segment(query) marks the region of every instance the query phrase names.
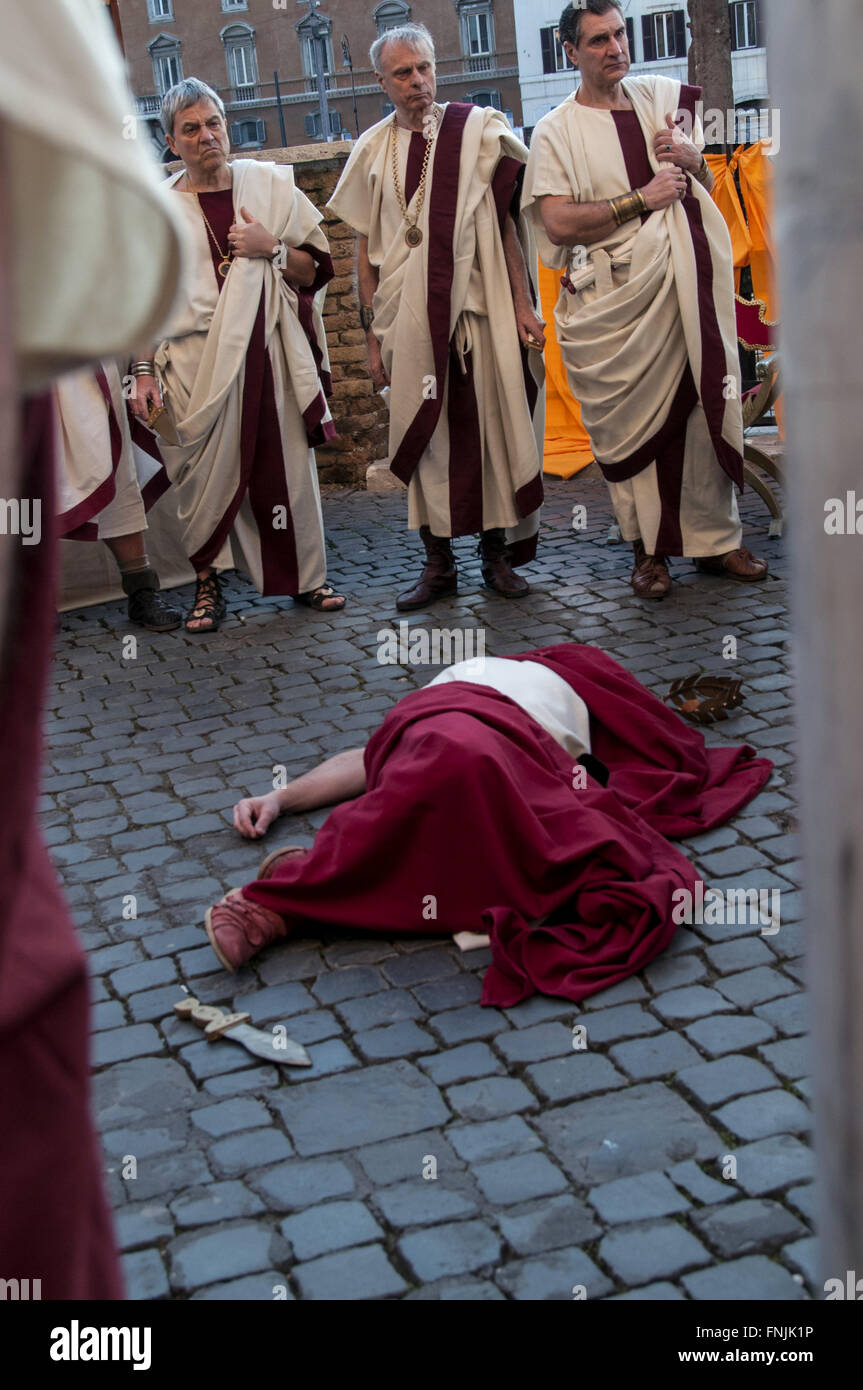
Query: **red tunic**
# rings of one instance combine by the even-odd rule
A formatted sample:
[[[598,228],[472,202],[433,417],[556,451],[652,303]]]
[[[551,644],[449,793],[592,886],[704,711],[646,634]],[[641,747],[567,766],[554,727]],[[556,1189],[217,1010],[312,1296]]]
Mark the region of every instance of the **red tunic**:
[[[38,546],[20,548],[17,572],[17,601],[12,609],[0,689],[0,727],[9,734],[0,745],[0,785],[3,789],[0,847],[0,1105],[4,1119],[0,1159],[0,1270],[2,1278],[41,1280],[41,1299],[118,1299],[124,1295],[101,1178],[101,1162],[89,1110],[88,995],[85,961],[37,827],[35,808],[39,783],[42,701],[54,634],[54,539],[49,532]],[[53,515],[53,417],[48,397],[29,403],[23,412],[21,436],[24,458],[22,494],[42,499],[43,518]]]
[[[403,933],[491,932],[493,960],[484,980],[482,1003],[508,1006],[537,991],[578,1001],[642,969],[669,944],[675,930],[672,893],[684,888],[694,895],[699,876],[687,859],[664,838],[690,836],[722,824],[754,797],[768,779],[772,765],[749,748],[707,749],[703,738],[603,652],[571,643],[522,657],[544,663],[574,687],[590,710],[592,753],[611,771],[607,789],[589,777],[585,787],[566,751],[511,699],[487,687],[455,681],[412,693],[390,711],[366,748],[367,792],[332,812],[307,856],[284,864],[271,879],[244,887],[244,896],[285,916],[289,926],[298,924]]]

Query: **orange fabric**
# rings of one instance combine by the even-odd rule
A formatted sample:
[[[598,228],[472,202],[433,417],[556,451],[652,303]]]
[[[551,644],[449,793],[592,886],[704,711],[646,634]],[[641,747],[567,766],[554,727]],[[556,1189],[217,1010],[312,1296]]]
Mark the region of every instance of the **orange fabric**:
[[[773,208],[773,168],[763,149],[766,142],[762,141],[736,153],[735,158],[739,167],[741,190],[746,205],[750,235],[752,244],[751,267],[754,295],[765,303],[768,321],[776,321],[779,316],[775,287],[775,252],[770,227]]]
[[[568,479],[592,462],[593,456],[590,440],[582,423],[580,409],[570,390],[555,332],[554,307],[560,293],[560,271],[551,269],[539,262],[539,285],[542,316],[546,323],[545,365],[546,369],[546,426],[543,470],[548,473]]]
[[[770,142],[760,141],[748,148],[739,146],[729,162],[721,155],[704,155],[716,181],[712,197],[725,218],[732,240],[737,290],[740,290],[740,271],[745,265],[750,265],[754,297],[764,303],[766,320],[778,323],[779,311],[775,282],[775,257],[770,225],[773,208],[773,169],[763,147]],[[780,397],[774,406],[780,437],[784,439],[784,399]],[[747,211],[744,215],[734,179],[734,171],[739,171],[740,185]]]
[[[753,246],[734,178],[735,163],[728,164],[723,155],[704,155],[714,177],[715,185],[712,195],[728,226],[731,237],[738,292],[740,282],[739,271],[750,263]]]

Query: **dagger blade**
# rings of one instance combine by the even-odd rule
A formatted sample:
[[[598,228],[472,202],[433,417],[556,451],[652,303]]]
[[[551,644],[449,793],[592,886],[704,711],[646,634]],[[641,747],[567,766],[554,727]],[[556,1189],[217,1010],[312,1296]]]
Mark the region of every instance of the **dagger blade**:
[[[238,1042],[254,1055],[266,1061],[278,1064],[307,1067],[314,1065],[305,1047],[295,1041],[280,1034],[266,1032],[244,1023],[225,1030],[221,1036]]]

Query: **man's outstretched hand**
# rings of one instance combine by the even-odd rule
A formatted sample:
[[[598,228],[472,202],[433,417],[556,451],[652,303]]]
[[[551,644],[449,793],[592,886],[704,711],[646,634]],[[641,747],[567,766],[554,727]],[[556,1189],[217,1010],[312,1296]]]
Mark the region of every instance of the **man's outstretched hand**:
[[[256,839],[263,837],[272,823],[280,816],[281,810],[277,793],[272,792],[262,796],[243,799],[236,804],[233,811],[234,826],[240,834],[247,838]]]

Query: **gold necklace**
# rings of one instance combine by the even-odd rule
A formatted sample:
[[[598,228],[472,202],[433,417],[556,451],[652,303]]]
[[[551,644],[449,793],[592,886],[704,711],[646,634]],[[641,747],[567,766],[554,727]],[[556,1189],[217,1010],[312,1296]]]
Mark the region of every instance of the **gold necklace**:
[[[232,262],[231,258],[233,253],[229,250],[226,254],[222,249],[205,214],[196,190],[192,190],[204,221],[214,245],[221,258],[217,268],[219,273],[222,278],[226,277],[231,266]]]
[[[410,223],[406,199],[400,183],[398,169],[398,120],[395,111],[389,133],[392,155],[392,171],[394,188],[404,221],[409,223],[404,237],[408,247],[412,249],[420,245],[423,239],[423,233],[417,224],[423,208],[430,155],[435,136],[425,133],[426,145],[419,181],[416,192],[416,207],[414,221]],[[442,110],[437,104],[432,105],[436,120]]]

